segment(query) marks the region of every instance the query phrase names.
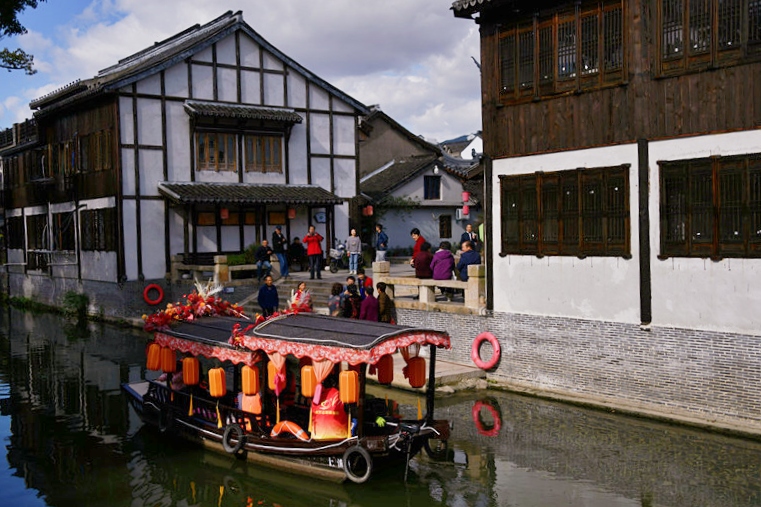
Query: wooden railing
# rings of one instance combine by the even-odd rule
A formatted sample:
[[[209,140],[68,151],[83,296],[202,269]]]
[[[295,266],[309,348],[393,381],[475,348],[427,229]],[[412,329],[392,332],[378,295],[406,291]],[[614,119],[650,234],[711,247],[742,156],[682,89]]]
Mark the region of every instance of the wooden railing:
[[[474,265],[468,266],[468,281],[420,279],[413,276],[390,276],[390,262],[384,262],[372,262],[374,283],[383,282],[387,284],[386,292],[394,301],[396,308],[403,308],[469,314],[480,314],[486,305],[485,294],[485,265]],[[438,298],[442,300],[437,302],[436,289],[449,289],[462,291],[464,295],[463,300],[448,301],[443,295]]]

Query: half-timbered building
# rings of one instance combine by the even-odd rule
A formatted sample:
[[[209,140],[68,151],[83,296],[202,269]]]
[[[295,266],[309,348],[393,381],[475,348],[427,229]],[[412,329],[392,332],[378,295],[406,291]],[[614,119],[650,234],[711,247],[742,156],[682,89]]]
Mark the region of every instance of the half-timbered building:
[[[2,149],[5,173],[9,287],[11,294],[53,300],[68,290],[86,291],[97,300],[93,303],[109,314],[113,305],[126,304],[149,282],[162,282],[170,271],[171,257],[180,253],[190,260],[195,256],[238,251],[271,236],[275,226],[281,226],[288,237],[303,236],[311,224],[328,240],[347,236],[351,212],[347,201],[358,193],[359,167],[357,124],[359,116],[367,113],[367,107],[317,76],[267,42],[244,21],[241,13],[229,12],[206,24],[195,26],[125,58],[88,79],[77,81],[31,102],[35,118],[6,132]]]
[[[665,414],[721,426],[739,424],[761,431],[760,367],[761,289],[761,2],[754,0],[457,0],[451,5],[455,16],[476,20],[481,39],[483,138],[487,158],[486,192],[490,197],[487,223],[488,299],[494,318],[491,325],[503,335],[507,353],[497,373],[510,382],[603,403],[614,402],[642,412]]]

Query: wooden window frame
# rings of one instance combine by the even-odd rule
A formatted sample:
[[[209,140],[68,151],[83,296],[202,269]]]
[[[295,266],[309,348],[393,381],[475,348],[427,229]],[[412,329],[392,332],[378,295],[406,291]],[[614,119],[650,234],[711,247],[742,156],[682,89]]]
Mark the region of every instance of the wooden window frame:
[[[629,190],[629,164],[620,166],[562,171],[511,176],[500,175],[501,231],[501,256],[512,255],[561,256],[611,256],[631,258]]]
[[[441,196],[442,180],[441,176],[435,175],[424,175],[424,181],[423,196],[425,201],[439,201],[443,198]]]
[[[283,135],[259,134],[247,134],[243,136],[243,148],[244,166],[246,172],[275,173],[283,173]]]
[[[85,209],[81,211],[79,216],[80,222],[80,229],[81,251],[116,251],[118,242],[117,239],[117,212],[116,208],[99,208],[97,209]]]
[[[660,221],[661,251],[658,258],[683,257],[709,258],[716,261],[725,258],[761,258],[761,233],[755,231],[761,231],[761,153],[743,156],[715,157],[677,161],[660,162]]]
[[[626,40],[624,6],[623,0],[609,0],[601,2],[586,2],[570,10],[564,10],[549,16],[538,17],[500,29],[498,40],[499,97],[502,104],[517,103],[624,84],[626,73]],[[532,55],[529,64],[528,54]]]
[[[199,131],[195,133],[196,147],[196,170],[201,171],[228,172],[237,172],[237,135],[232,133],[218,132]],[[224,145],[224,150],[219,148]]]
[[[72,252],[76,250],[75,223],[75,214],[72,210],[71,212],[53,213],[52,218],[53,242],[51,250],[58,251],[65,251]]]
[[[761,19],[761,3],[757,0],[658,0],[656,8],[659,75],[665,77],[725,66],[731,66],[761,58],[761,28],[757,24]],[[681,34],[681,48],[674,47],[671,34]],[[674,19],[674,23],[667,25],[667,18]]]
[[[439,239],[452,239],[452,215],[443,215],[443,214],[439,216]]]

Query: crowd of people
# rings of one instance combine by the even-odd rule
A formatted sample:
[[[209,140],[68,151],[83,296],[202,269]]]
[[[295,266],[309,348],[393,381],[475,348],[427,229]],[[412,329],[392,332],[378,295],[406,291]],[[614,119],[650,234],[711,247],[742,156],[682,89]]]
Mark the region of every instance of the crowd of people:
[[[362,243],[355,229],[351,229],[345,243],[349,260],[349,274],[344,285],[334,282],[328,302],[328,313],[333,316],[383,322],[395,322],[393,301],[386,293],[387,284],[380,282],[374,288],[372,278],[368,277],[359,265],[359,260],[362,254]],[[302,240],[296,237],[290,246],[279,225],[272,234],[272,247],[265,238],[255,253],[258,281],[264,281],[259,290],[258,301],[264,316],[268,316],[277,311],[279,304],[279,297],[271,275],[271,255],[275,254],[281,267],[281,276],[287,278],[289,274],[289,264],[299,262],[304,270],[303,258],[307,260],[311,280],[322,278],[323,260],[322,237],[311,224]],[[466,231],[461,234],[459,260],[456,262],[450,241],[441,241],[436,251],[432,254],[432,246],[422,235],[418,227],[409,231],[414,243],[410,265],[414,268],[416,277],[421,279],[446,280],[458,279],[468,281],[468,266],[481,264],[482,242],[470,223],[466,224]],[[304,311],[312,311],[311,297],[306,287],[306,282],[302,282],[289,301],[289,306]],[[375,261],[385,261],[389,238],[381,224],[376,224]],[[451,300],[456,290],[441,286],[441,293]]]

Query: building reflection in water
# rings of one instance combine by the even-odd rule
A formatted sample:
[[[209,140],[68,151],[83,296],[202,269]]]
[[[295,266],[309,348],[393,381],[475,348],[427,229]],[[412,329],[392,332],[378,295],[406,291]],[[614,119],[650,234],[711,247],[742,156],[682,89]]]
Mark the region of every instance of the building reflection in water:
[[[379,475],[365,485],[334,485],[276,472],[177,442],[142,424],[126,403],[119,385],[144,375],[146,333],[99,324],[77,329],[58,317],[5,309],[0,319],[0,419],[9,422],[10,433],[4,436],[11,477],[0,471],[0,489],[7,491],[21,477],[27,490],[40,492],[13,503],[15,507],[46,505],[61,507],[105,505],[115,507],[280,505],[284,507],[309,506],[413,506],[516,506],[563,505],[583,507],[721,506],[746,507],[761,505],[761,444],[523,397],[490,391],[486,400],[495,412],[482,411],[479,429],[472,408],[483,393],[475,392],[439,398],[436,415],[454,422],[453,437],[440,462],[424,457],[412,461],[408,484],[403,484],[403,469]],[[415,414],[417,399],[408,394],[386,391],[400,401],[403,413]],[[494,427],[493,415],[502,425]]]

